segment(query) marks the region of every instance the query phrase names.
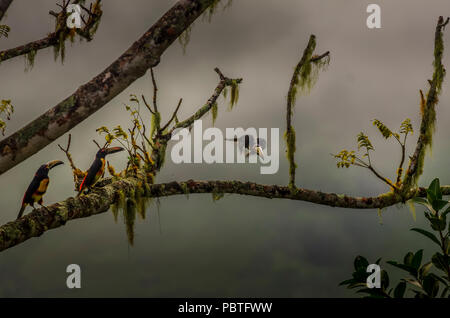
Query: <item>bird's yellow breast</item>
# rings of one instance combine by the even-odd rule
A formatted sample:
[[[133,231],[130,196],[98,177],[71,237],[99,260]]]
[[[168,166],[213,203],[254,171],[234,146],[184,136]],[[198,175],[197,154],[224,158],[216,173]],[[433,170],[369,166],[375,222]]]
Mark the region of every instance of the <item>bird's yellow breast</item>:
[[[48,187],[49,181],[49,179],[47,178],[41,181],[38,188],[32,195],[32,199],[36,202],[40,201],[43,196],[46,192]]]

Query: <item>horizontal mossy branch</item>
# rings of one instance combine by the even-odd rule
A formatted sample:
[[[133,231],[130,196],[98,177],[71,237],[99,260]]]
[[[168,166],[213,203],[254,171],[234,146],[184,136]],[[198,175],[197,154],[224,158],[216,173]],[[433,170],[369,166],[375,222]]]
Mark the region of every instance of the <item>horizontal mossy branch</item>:
[[[0,227],[0,251],[13,247],[31,238],[40,236],[47,231],[65,225],[67,221],[90,216],[108,211],[111,205],[119,203],[122,198],[134,199],[137,194],[148,198],[178,195],[210,193],[217,195],[226,193],[253,196],[274,199],[286,199],[302,201],[323,205],[335,207],[358,209],[380,209],[402,202],[402,198],[392,192],[373,197],[355,197],[299,188],[293,191],[287,186],[257,184],[252,182],[232,181],[200,181],[188,180],[184,182],[173,182],[157,184],[152,184],[142,172],[134,176],[120,179],[105,179],[86,196],[72,197],[44,208],[37,209],[17,220],[5,224]],[[419,188],[417,195],[422,197],[426,196],[426,188]],[[441,188],[444,195],[450,195],[450,186],[445,186]],[[415,195],[411,191],[407,198],[411,198]],[[15,215],[16,211],[10,214]]]
[[[161,56],[180,34],[212,4],[215,0],[180,0],[166,13],[138,40],[124,53],[108,67],[90,81],[78,88],[74,93],[15,133],[0,142],[0,175],[39,151],[101,108],[136,80],[144,75],[148,69],[158,64]]]

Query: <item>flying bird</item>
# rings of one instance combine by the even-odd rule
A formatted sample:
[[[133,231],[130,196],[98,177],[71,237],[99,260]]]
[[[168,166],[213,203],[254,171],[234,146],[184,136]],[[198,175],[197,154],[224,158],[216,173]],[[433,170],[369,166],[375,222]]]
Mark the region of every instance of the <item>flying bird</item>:
[[[63,164],[63,161],[55,160],[41,166],[37,171],[34,177],[24,195],[21,208],[17,218],[18,219],[22,216],[25,209],[28,204],[35,209],[34,204],[37,203],[41,206],[45,208],[43,205],[43,197],[46,192],[49,183],[49,179],[48,174],[51,169],[59,165]]]
[[[77,196],[81,195],[85,189],[90,189],[100,178],[104,176],[105,168],[105,162],[106,164],[105,156],[111,154],[119,152],[125,150],[120,147],[111,147],[109,148],[103,148],[99,149],[97,153],[94,161],[87,172],[79,188],[79,192]]]
[[[264,153],[263,149],[266,148],[266,140],[263,138],[256,138],[256,142],[255,139],[252,135],[244,135],[240,137],[234,137],[234,139],[226,139],[229,141],[233,141],[238,143],[238,147],[241,152],[245,152],[247,158],[250,154],[255,153],[264,160]]]

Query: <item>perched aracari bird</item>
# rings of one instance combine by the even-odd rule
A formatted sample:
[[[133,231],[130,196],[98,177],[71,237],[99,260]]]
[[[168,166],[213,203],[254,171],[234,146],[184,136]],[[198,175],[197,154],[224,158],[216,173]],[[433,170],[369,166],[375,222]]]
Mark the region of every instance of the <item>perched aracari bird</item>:
[[[252,135],[244,135],[240,137],[234,137],[234,139],[226,139],[229,141],[233,141],[238,143],[238,147],[240,151],[245,152],[247,158],[250,154],[255,153],[264,160],[264,153],[263,149],[266,147],[266,140],[263,138],[256,138],[256,142],[255,139]]]
[[[43,197],[46,192],[49,183],[49,179],[48,174],[51,169],[59,165],[63,164],[63,161],[55,160],[41,166],[37,171],[34,177],[24,195],[21,208],[19,213],[17,219],[21,217],[27,205],[29,205],[34,208],[34,204],[37,203],[43,207]]]
[[[77,196],[81,195],[85,189],[89,189],[104,175],[105,169],[105,162],[106,164],[105,156],[111,154],[119,152],[125,150],[120,147],[112,147],[110,148],[103,148],[99,149],[97,153],[94,161],[88,171],[81,184],[79,188],[79,192]]]

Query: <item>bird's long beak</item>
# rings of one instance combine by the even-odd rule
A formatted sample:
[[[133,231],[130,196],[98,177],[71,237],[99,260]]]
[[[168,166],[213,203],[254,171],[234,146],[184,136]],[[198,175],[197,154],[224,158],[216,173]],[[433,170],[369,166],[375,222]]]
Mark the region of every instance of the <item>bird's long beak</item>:
[[[54,160],[56,161],[52,161],[48,163],[47,164],[47,165],[49,169],[49,170],[59,165],[65,164],[63,163],[65,162],[58,160]]]
[[[264,154],[263,150],[260,146],[256,146],[258,147],[255,147],[257,155],[263,159],[264,159]]]
[[[119,152],[124,150],[124,148],[120,147],[110,147],[112,148],[107,148],[105,151],[107,155]]]

